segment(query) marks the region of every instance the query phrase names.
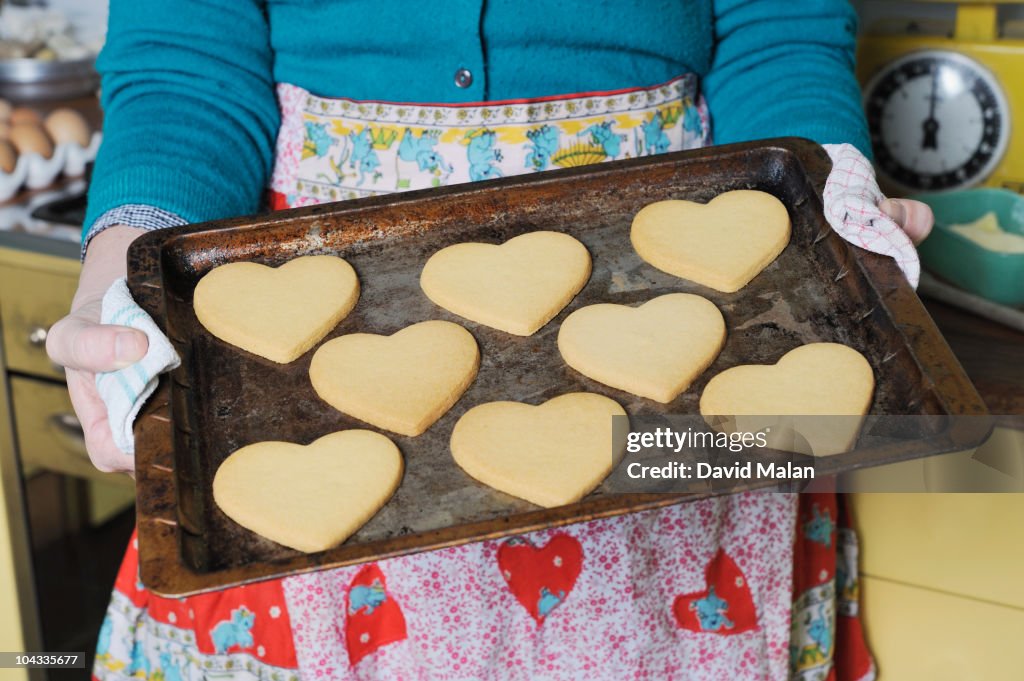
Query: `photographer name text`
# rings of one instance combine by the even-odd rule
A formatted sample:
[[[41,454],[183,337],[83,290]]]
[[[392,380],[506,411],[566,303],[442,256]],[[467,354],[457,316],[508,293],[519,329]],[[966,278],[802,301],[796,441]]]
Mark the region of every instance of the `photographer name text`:
[[[814,466],[795,465],[790,462],[783,463],[739,462],[727,465],[717,465],[703,462],[689,463],[676,462],[655,466],[645,465],[638,462],[632,462],[627,467],[627,475],[634,479],[677,479],[681,480],[722,479],[750,480],[757,479],[792,480],[814,479]]]

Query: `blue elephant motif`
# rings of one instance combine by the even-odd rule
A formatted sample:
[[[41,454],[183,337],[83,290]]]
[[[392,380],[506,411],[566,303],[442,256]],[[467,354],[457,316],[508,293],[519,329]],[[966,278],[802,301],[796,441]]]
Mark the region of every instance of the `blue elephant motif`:
[[[502,160],[502,155],[499,149],[494,149],[494,144],[496,140],[496,133],[492,131],[470,132],[467,153],[467,157],[470,165],[469,170],[470,179],[474,181],[497,178],[503,176],[502,172],[493,164]]]
[[[106,655],[109,651],[112,635],[113,627],[113,623],[108,614],[104,619],[100,629],[97,643],[96,654],[98,656]]]
[[[560,590],[557,595],[551,593],[547,587],[540,588],[540,597],[538,601],[538,613],[541,617],[545,617],[556,607],[561,604],[565,598],[566,594],[564,590]]]
[[[664,130],[664,119],[661,112],[659,111],[652,115],[651,119],[645,122],[641,125],[644,135],[644,146],[647,154],[660,154],[665,152],[669,149],[670,141]]]
[[[131,656],[131,662],[129,668],[129,676],[138,676],[141,671],[142,678],[149,678],[151,670],[151,666],[140,641],[136,641],[133,646]]]
[[[398,155],[401,160],[409,162],[416,162],[420,171],[452,173],[453,169],[434,148],[437,144],[441,133],[439,130],[431,130],[423,131],[418,138],[410,129],[406,128],[399,146]]]
[[[558,130],[552,126],[545,124],[538,128],[525,132],[530,142],[525,148],[529,150],[525,159],[525,167],[538,171],[545,170],[558,147],[559,137]]]
[[[173,663],[170,653],[166,652],[162,652],[159,656],[161,668],[163,669],[164,681],[182,681],[182,674],[179,666]]]
[[[605,154],[608,159],[613,159],[617,157],[621,150],[621,143],[623,140],[623,136],[616,134],[611,129],[614,121],[606,121],[600,124],[596,124],[589,127],[577,134],[577,137],[583,136],[589,134],[593,143],[602,147]]]
[[[805,622],[808,626],[807,634],[817,645],[822,654],[827,656],[831,650],[833,641],[831,626],[824,607],[822,607],[819,612],[818,616],[812,619],[809,613]]]
[[[361,186],[365,180],[368,173],[374,173],[380,165],[379,157],[373,147],[373,140],[369,127],[365,127],[361,131],[349,133],[348,137],[352,144],[352,150],[349,159],[350,167],[358,168],[359,180],[356,186]]]
[[[707,631],[718,631],[723,628],[732,629],[735,625],[725,614],[728,610],[728,603],[716,594],[714,586],[710,586],[707,597],[689,603],[689,610],[695,610],[702,630]]]
[[[349,596],[350,605],[349,608],[349,615],[355,615],[361,610],[365,608],[364,614],[371,615],[377,607],[384,603],[387,599],[386,591],[383,585],[379,579],[375,579],[370,586],[357,585],[351,588]]]
[[[699,111],[691,102],[685,108],[683,123],[684,130],[699,137],[703,137],[703,126]]]
[[[323,157],[327,155],[330,149],[336,142],[327,131],[328,123],[318,125],[306,120],[305,124],[306,138],[304,146],[314,153],[318,157]]]
[[[825,508],[825,513],[821,515],[817,503],[812,506],[813,518],[804,524],[804,533],[807,539],[814,542],[822,544],[826,547],[831,547],[832,543],[832,535],[835,529],[835,524],[831,517],[830,509]]]
[[[256,615],[244,606],[232,611],[230,620],[223,620],[214,626],[210,633],[215,649],[218,654],[226,653],[230,648],[237,646],[243,649],[253,646],[253,637],[251,631]]]

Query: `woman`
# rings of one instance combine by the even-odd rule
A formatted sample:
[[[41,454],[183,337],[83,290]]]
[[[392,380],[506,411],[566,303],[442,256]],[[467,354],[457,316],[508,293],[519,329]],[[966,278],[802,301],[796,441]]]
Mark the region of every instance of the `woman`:
[[[658,3],[464,1],[437,3],[221,0],[175,3],[114,1],[102,57],[105,136],[90,190],[82,276],[71,314],[53,328],[47,344],[52,358],[68,367],[68,384],[94,463],[103,470],[131,471],[131,459],[115,446],[105,405],[95,390],[95,373],[132,365],[148,352],[144,333],[98,323],[102,295],[125,271],[125,249],[141,231],[253,212],[268,188],[275,208],[531,172],[574,163],[652,154],[719,143],[794,134],[831,144],[839,177],[826,204],[836,228],[910,264],[917,262],[906,233],[924,236],[931,217],[919,203],[881,202],[865,154],[868,142],[852,67],[856,16],[841,0],[684,0]],[[855,626],[844,630],[834,592],[838,510],[834,495],[803,500],[777,494],[741,494],[645,513],[270,582],[179,601],[155,597],[136,581],[134,548],[129,548],[103,630],[94,673],[98,678],[163,677],[456,679],[671,678],[788,678],[791,671],[824,676],[832,670],[839,639],[843,678],[864,678],[873,673]],[[798,531],[799,568],[794,572],[793,535]]]

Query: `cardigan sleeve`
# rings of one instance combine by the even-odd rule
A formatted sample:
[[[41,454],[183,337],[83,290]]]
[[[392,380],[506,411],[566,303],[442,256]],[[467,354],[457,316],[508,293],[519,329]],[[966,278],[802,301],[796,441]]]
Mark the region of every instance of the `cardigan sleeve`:
[[[711,113],[715,144],[791,135],[806,137],[821,143],[851,143],[870,158],[870,145],[861,102],[861,94],[854,72],[857,21],[855,12],[848,0],[714,0],[714,23],[715,45],[711,68],[704,80],[704,91]]]
[[[269,30],[261,0],[111,0],[107,41],[96,65],[102,76],[102,103],[104,110],[104,137],[91,178],[84,232],[102,215],[123,205],[148,205],[192,222],[255,212],[269,176],[279,118],[273,83]]]

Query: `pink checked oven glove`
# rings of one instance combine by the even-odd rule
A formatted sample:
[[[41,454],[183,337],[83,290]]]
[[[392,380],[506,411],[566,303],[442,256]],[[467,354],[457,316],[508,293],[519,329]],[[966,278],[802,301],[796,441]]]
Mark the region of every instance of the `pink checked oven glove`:
[[[873,252],[894,258],[912,286],[916,289],[920,278],[920,261],[916,250],[909,236],[878,207],[886,197],[880,192],[871,163],[851,144],[827,144],[822,146],[832,160],[833,168],[827,179],[823,197],[825,217],[833,229],[848,242]]]

